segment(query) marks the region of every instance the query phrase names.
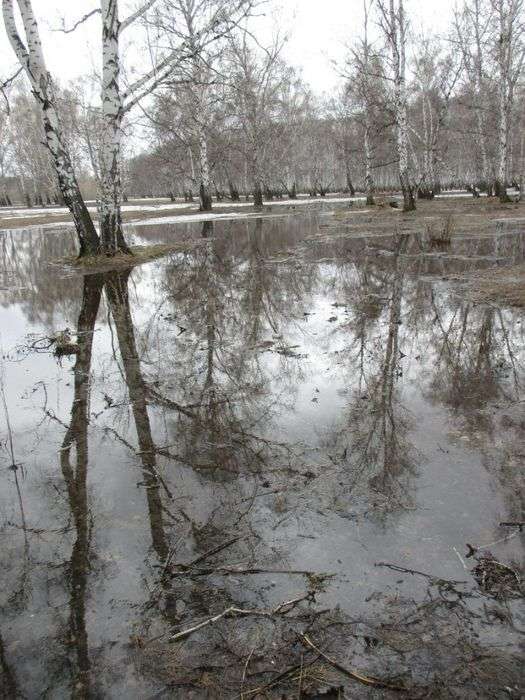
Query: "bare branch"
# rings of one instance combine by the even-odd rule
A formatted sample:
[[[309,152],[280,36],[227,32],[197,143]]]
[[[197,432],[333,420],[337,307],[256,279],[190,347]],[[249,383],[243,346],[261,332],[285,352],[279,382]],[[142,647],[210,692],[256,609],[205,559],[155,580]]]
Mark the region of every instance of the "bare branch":
[[[9,100],[7,95],[5,91],[14,81],[20,74],[24,69],[22,65],[12,76],[3,82],[0,86],[0,91],[6,102],[7,114],[10,114],[10,109]]]
[[[239,0],[235,11],[240,13],[236,20],[224,22],[219,20],[219,15],[215,14],[201,31],[197,32],[191,45],[185,40],[148,72],[129,87],[123,94],[123,101],[130,99],[124,106],[123,111],[127,112],[152,91],[165,82],[175,66],[181,66],[187,61],[200,56],[205,49],[231,33],[234,29],[239,27],[242,21],[249,15],[255,0]],[[150,7],[150,0],[143,9]]]
[[[120,27],[121,32],[128,28],[132,24],[146,13],[158,0],[147,0],[144,6],[137,10],[137,11],[121,22]]]
[[[63,28],[53,30],[51,31],[59,32],[67,34],[74,32],[77,28],[93,16],[101,13],[101,8],[97,8],[85,15],[80,19],[69,29],[65,29],[65,22]]]

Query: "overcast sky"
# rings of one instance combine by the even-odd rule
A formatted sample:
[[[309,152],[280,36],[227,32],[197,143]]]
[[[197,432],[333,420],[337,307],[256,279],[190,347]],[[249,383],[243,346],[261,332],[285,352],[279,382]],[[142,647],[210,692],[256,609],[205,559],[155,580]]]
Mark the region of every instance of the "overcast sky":
[[[337,82],[337,75],[330,61],[342,59],[345,42],[351,42],[359,35],[362,19],[362,0],[269,0],[266,12],[266,18],[257,20],[260,32],[267,40],[274,26],[289,34],[289,41],[285,51],[285,58],[294,65],[302,69],[304,79],[319,93],[332,90]],[[98,5],[95,0],[33,0],[34,7],[39,16],[44,47],[50,69],[61,82],[66,82],[88,72],[95,65],[99,44],[99,20],[96,16],[70,36],[50,31],[60,25],[60,17],[64,17],[68,26]],[[445,32],[456,0],[407,0],[407,9],[411,17],[413,30],[418,30],[423,27],[434,32]],[[15,62],[2,32],[0,43],[0,76],[5,77]],[[126,15],[126,8],[136,6],[136,0],[122,0],[122,16]]]

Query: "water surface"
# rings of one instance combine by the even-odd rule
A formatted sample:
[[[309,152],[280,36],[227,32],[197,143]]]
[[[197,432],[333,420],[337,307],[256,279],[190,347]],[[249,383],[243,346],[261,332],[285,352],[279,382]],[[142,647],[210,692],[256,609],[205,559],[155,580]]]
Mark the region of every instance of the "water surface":
[[[330,214],[311,213],[217,223],[134,227],[135,243],[195,241],[187,250],[125,272],[80,276],[54,263],[73,249],[69,229],[0,233],[0,338],[2,357],[2,405],[0,409],[0,660],[4,697],[238,697],[240,685],[257,686],[261,678],[242,673],[258,644],[272,643],[258,618],[247,622],[232,648],[220,647],[216,631],[204,630],[177,645],[165,645],[166,634],[186,628],[230,606],[268,609],[312,589],[312,576],[282,572],[303,571],[334,576],[316,587],[316,604],[351,620],[388,617],[397,600],[425,601],[429,580],[376,565],[383,562],[476,587],[466,544],[490,550],[498,561],[518,567],[523,558],[523,534],[499,524],[523,520],[525,318],[521,311],[472,304],[450,276],[523,261],[525,238],[517,223],[500,224],[491,236],[459,235],[448,249],[436,249],[423,236],[368,233],[366,216],[359,236],[331,223]],[[475,598],[470,604],[481,649],[517,651],[525,620],[517,601],[506,602],[513,624],[481,619],[480,610],[494,602]],[[77,353],[58,357],[47,339],[67,329]],[[359,661],[380,674],[400,672],[393,663],[371,658],[361,642]],[[169,567],[198,560],[199,575],[166,577]],[[246,575],[217,571],[218,567],[268,571]],[[343,645],[333,650],[352,664],[356,654]],[[351,697],[382,696],[358,684]],[[415,680],[425,675],[420,661],[408,669]]]

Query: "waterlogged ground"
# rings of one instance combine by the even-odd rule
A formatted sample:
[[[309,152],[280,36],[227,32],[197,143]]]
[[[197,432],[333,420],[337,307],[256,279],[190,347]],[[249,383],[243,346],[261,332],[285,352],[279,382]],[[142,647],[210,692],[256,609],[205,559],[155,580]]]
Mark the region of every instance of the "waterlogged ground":
[[[242,698],[523,697],[523,533],[516,524],[524,521],[525,399],[525,317],[522,311],[471,303],[453,277],[462,273],[524,262],[524,224],[512,219],[454,237],[450,247],[432,243],[427,232],[403,234],[404,222],[378,234],[365,213],[351,218],[312,210],[303,214],[210,223],[135,227],[134,243],[193,241],[188,250],[126,272],[82,276],[51,263],[74,249],[70,229],[0,233],[0,339],[2,359],[0,422],[0,697],[13,698]]]

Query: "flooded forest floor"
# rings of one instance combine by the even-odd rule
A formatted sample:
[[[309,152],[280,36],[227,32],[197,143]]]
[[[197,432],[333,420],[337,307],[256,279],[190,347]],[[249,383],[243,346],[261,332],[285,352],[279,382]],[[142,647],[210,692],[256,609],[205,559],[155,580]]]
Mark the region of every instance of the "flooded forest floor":
[[[424,203],[413,217],[383,206],[372,211],[344,201],[216,221],[143,221],[127,228],[133,246],[177,246],[166,256],[129,269],[80,271],[58,262],[75,252],[69,227],[0,230],[0,698],[285,698],[301,700],[347,698],[523,698],[524,606],[525,319],[523,314],[525,245],[524,206],[452,199]]]

